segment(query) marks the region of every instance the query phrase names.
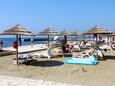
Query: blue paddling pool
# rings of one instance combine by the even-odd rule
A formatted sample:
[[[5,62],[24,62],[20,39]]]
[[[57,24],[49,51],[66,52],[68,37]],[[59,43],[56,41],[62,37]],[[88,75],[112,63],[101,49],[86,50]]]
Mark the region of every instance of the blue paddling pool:
[[[67,64],[81,64],[92,65],[96,65],[97,63],[97,61],[94,56],[88,56],[86,57],[81,57],[75,58],[77,57],[71,57],[70,59],[70,57],[66,59],[65,59],[64,63]]]

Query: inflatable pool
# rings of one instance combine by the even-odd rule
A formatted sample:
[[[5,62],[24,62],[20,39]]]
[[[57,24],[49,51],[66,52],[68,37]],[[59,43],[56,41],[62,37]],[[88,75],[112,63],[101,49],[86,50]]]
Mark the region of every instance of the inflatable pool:
[[[64,63],[67,64],[81,64],[92,65],[96,65],[97,63],[97,61],[94,56],[88,56],[88,55],[84,57],[77,57],[79,58],[75,57],[71,57],[70,59],[70,57],[66,59],[65,59]]]

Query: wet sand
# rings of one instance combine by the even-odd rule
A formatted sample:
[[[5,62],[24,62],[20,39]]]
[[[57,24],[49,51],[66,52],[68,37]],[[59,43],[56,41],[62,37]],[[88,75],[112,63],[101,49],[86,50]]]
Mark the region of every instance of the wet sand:
[[[15,56],[16,55],[12,55],[0,57],[0,75],[12,76],[16,77],[20,77],[30,79],[41,80],[54,82],[61,83],[72,84],[76,85],[91,86],[115,86],[115,55],[115,51],[108,51],[105,53],[107,60],[101,61],[96,65],[95,66],[87,65],[80,65],[66,64],[62,63],[64,62],[64,58],[61,58],[63,57],[49,59],[45,58],[36,58],[35,56],[36,61],[33,62],[29,64],[21,64],[17,66],[13,64],[13,60],[12,60]]]

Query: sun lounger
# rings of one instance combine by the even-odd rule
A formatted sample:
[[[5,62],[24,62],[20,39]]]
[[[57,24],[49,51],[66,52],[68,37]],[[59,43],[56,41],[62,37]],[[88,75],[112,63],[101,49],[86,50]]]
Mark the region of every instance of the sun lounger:
[[[115,51],[115,43],[112,43],[111,45],[112,49],[114,49]]]
[[[33,56],[29,54],[19,54],[18,57],[18,61],[19,59],[20,63],[25,63],[23,62],[27,63],[29,60],[33,60],[32,56],[33,58]],[[13,63],[16,64],[16,58],[13,58]]]
[[[48,52],[51,57],[63,56],[67,57],[65,56],[72,56],[72,53],[63,53],[62,48],[61,50],[61,45],[57,45],[59,46],[54,46],[50,47],[49,51]]]
[[[107,45],[103,45],[98,47],[102,50],[106,49],[110,49],[112,52],[112,50],[111,46]]]
[[[49,60],[51,57],[48,52],[49,51],[49,47],[46,51],[38,52],[36,52],[32,54],[33,56],[42,57],[47,57]]]

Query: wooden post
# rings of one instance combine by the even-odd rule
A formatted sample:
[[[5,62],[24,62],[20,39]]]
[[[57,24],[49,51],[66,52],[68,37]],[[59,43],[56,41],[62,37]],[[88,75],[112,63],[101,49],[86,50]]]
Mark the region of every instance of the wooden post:
[[[78,38],[76,34],[76,43],[78,43]]]
[[[85,36],[84,34],[84,40],[83,38],[84,42],[86,41]]]
[[[49,46],[49,34],[48,36],[48,48]]]
[[[20,34],[18,38],[19,42],[19,46],[23,45],[22,44],[21,36]]]
[[[16,52],[16,63],[18,66],[18,48],[17,46]],[[16,35],[16,38],[17,44],[18,46],[18,35]]]
[[[89,36],[89,43],[90,41],[90,34]]]
[[[66,44],[67,42],[67,35],[64,35],[64,38]]]

